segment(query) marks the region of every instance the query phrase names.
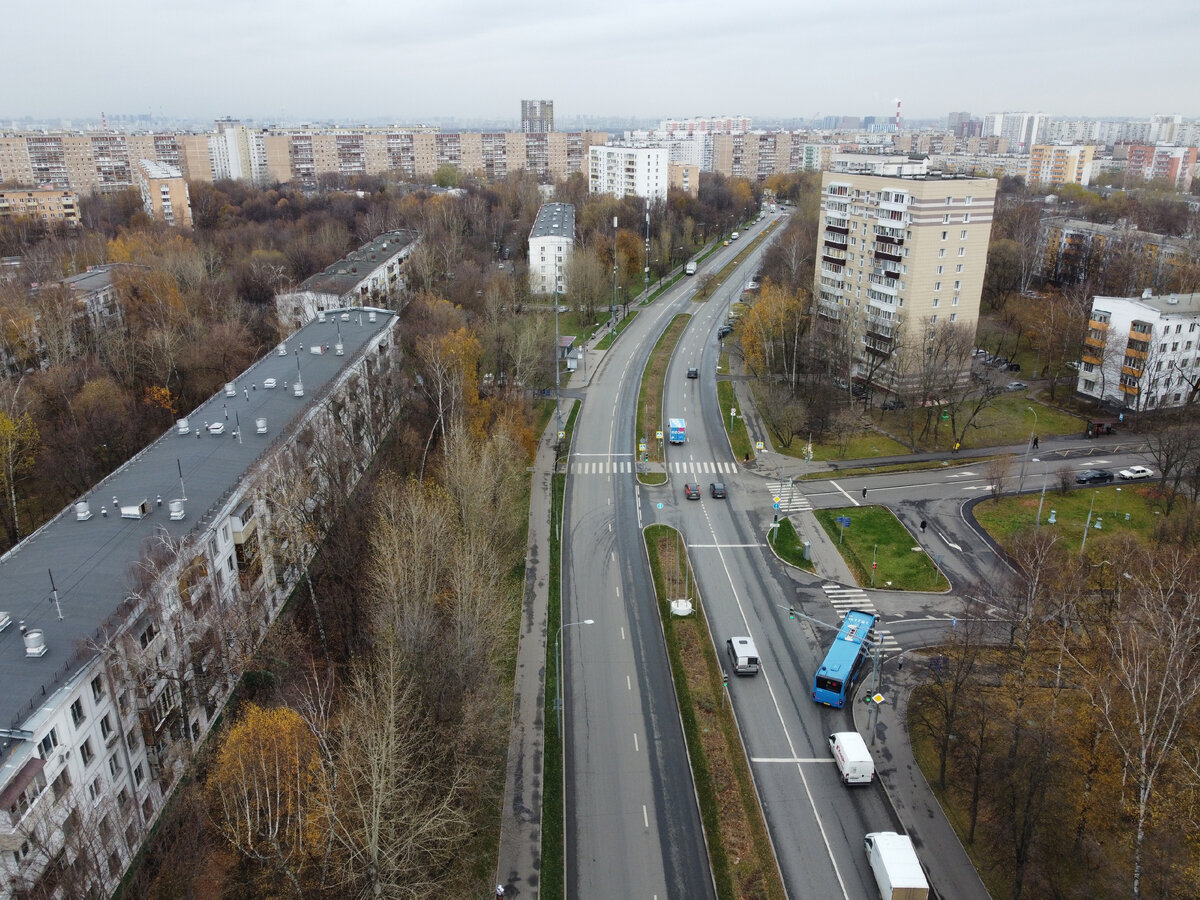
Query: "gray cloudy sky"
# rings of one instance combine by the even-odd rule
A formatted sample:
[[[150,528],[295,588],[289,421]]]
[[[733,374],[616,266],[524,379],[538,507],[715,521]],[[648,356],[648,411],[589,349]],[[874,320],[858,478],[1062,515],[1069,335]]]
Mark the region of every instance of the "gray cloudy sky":
[[[66,0],[58,3],[9,1],[0,18],[9,37],[0,58],[0,117],[97,117],[100,111],[200,117],[227,115],[282,121],[328,118],[412,122],[438,117],[518,119],[520,98],[553,98],[558,119],[580,115],[656,117],[725,114],[787,116],[890,114],[900,96],[906,116],[939,117],[950,111],[1040,110],[1060,115],[1147,116],[1154,113],[1200,114],[1193,56],[1200,45],[1200,15],[1194,1],[1046,0],[608,0],[422,0]]]

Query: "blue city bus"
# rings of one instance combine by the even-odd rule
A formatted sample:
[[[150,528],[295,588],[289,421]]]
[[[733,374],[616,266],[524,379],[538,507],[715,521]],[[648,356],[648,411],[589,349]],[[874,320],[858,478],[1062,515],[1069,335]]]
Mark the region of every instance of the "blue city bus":
[[[860,610],[852,609],[847,612],[837,635],[814,679],[813,698],[815,702],[836,708],[843,707],[873,640],[872,630],[877,619],[876,615]]]

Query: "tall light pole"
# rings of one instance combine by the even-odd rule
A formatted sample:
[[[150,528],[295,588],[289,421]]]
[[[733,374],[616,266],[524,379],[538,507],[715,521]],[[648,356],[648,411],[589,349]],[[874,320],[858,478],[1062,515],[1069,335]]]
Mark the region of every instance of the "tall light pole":
[[[644,301],[649,295],[650,271],[650,225],[649,196],[645,201],[645,262],[644,275],[645,279],[644,296]]]
[[[593,618],[579,621],[565,623],[559,626],[556,633],[556,695],[555,708],[560,740],[563,734],[561,709],[563,704],[563,698],[561,676],[561,634],[565,628],[580,625],[589,625],[594,623]]]
[[[1099,491],[1094,491],[1091,503],[1089,507],[1089,513],[1086,522],[1082,540],[1081,541],[1081,557],[1086,545],[1086,541],[1094,508],[1095,498]]]
[[[1037,517],[1035,521],[1035,538],[1040,526],[1040,521],[1043,509],[1044,500],[1047,484],[1048,462],[1043,462],[1043,483],[1040,496]],[[1036,463],[1042,461],[1035,457],[1032,461]]]
[[[616,320],[617,290],[618,270],[617,247],[618,223],[618,217],[613,216],[614,242],[613,271],[613,292],[612,303],[610,307],[610,321],[615,331]]]
[[[1037,428],[1037,414],[1031,405],[1026,408],[1034,415],[1034,422],[1023,458],[1018,488],[1018,494],[1023,490],[1023,480],[1025,476],[1027,462]]]

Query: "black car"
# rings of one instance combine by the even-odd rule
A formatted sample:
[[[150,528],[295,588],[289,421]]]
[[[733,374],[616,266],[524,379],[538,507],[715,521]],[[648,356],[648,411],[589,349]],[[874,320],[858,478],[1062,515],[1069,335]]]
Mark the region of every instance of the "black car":
[[[881,409],[886,411],[903,409],[906,405],[902,399],[896,398],[888,398],[881,403]]]
[[[1011,362],[1006,365],[1006,370],[1010,372],[1021,372],[1021,366],[1019,363]]]
[[[701,499],[701,488],[699,483],[685,483],[685,495],[688,500],[697,500]]]
[[[718,329],[717,334],[718,338],[722,339],[733,332],[733,326],[725,324]]]
[[[690,367],[687,371],[687,378],[692,379],[696,379],[699,377],[699,373],[698,368]]]
[[[1077,475],[1075,481],[1079,484],[1103,483],[1112,482],[1115,478],[1111,471],[1100,469],[1090,469],[1081,472]]]
[[[714,482],[710,484],[710,493],[713,498],[722,499],[726,499],[726,489],[723,482]]]

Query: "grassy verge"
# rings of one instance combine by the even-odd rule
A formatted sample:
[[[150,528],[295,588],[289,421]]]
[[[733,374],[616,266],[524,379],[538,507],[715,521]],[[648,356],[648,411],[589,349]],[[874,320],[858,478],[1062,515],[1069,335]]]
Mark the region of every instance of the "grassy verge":
[[[786,896],[768,837],[745,752],[732,711],[726,703],[722,672],[701,604],[694,599],[696,614],[681,619],[670,614],[669,599],[693,596],[690,566],[678,532],[662,524],[646,529],[645,538],[702,816],[707,837],[717,896],[723,900],[772,900]]]
[[[887,508],[867,506],[815,510],[815,516],[835,543],[861,586],[872,586],[872,560],[879,566],[874,573],[874,586],[896,590],[941,591],[949,588],[948,582],[925,552],[917,546],[916,540]],[[852,524],[844,529],[836,523],[835,518],[849,515]]]
[[[785,562],[798,568],[811,572],[816,572],[812,560],[804,558],[803,546],[800,538],[789,518],[779,519],[777,529],[772,529],[768,537],[769,542],[779,557]]]
[[[601,350],[605,350],[611,347],[616,339],[625,328],[629,326],[637,314],[636,310],[630,312],[618,322],[614,330],[610,332],[595,345],[594,349]]]
[[[652,462],[661,462],[665,459],[663,447],[667,436],[666,420],[662,406],[663,388],[666,374],[674,349],[690,318],[690,314],[679,314],[674,317],[659,337],[642,373],[635,432],[637,441],[645,443],[646,450],[644,454],[634,447],[638,460],[645,459]],[[655,434],[660,428],[665,435],[662,441],[656,438]],[[649,481],[639,476],[645,483],[663,483],[660,481]]]
[[[741,416],[731,417],[730,411],[735,408],[736,397],[733,383],[729,381],[718,381],[717,385],[719,406],[725,426],[735,458],[750,460],[755,458],[744,420]]]
[[[1084,529],[1091,513],[1091,525],[1086,546],[1097,545],[1114,535],[1132,535],[1145,544],[1151,542],[1157,529],[1163,525],[1165,505],[1159,495],[1157,486],[1150,483],[1114,485],[1097,488],[1073,489],[1064,494],[1057,491],[1057,479],[1052,471],[1043,503],[1040,491],[1042,478],[1026,476],[1025,487],[1038,486],[1039,492],[986,500],[973,507],[974,517],[999,544],[1006,545],[1019,533],[1034,527],[1040,501],[1042,505],[1040,530],[1057,536],[1066,546],[1078,548],[1083,542]],[[1016,489],[1016,479],[1011,477],[1007,488]],[[1171,515],[1181,515],[1183,503]],[[1052,525],[1048,520],[1053,511],[1056,520]]]
[[[547,641],[545,671],[544,741],[543,752],[541,864],[539,895],[547,900],[561,900],[565,897],[563,777],[563,746],[558,734],[555,700],[558,691],[553,642]],[[547,634],[556,633],[561,621],[561,541],[558,527],[551,527],[548,574],[549,597],[548,602]],[[566,476],[557,473],[552,480],[552,498],[551,523],[561,523],[565,493]],[[566,433],[564,445],[569,448],[579,407],[577,403],[573,407],[564,429]]]

